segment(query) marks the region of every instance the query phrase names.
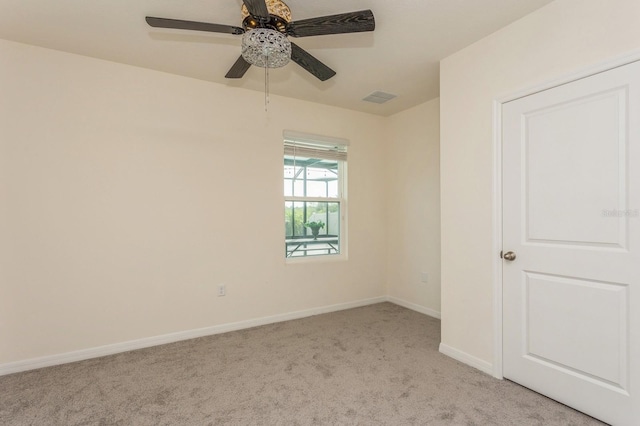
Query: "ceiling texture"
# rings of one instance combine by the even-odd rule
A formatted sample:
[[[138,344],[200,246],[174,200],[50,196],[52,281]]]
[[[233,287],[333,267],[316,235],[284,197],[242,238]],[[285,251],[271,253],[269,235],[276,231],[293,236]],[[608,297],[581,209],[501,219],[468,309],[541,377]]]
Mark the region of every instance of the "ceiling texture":
[[[368,9],[373,11],[376,21],[376,32],[296,38],[296,43],[337,72],[336,76],[325,82],[320,81],[293,62],[280,69],[270,70],[270,93],[278,95],[387,116],[435,98],[439,95],[439,64],[440,60],[547,4],[552,0],[285,0],[291,9],[294,21],[309,18]],[[145,16],[152,16],[241,26],[240,0],[0,0],[0,38],[170,73],[256,91],[264,91],[264,70],[253,66],[241,80],[224,79],[225,74],[240,55],[241,36],[226,34],[153,28],[145,23]],[[362,101],[364,97],[377,90],[394,94],[398,97],[384,104],[375,104]]]

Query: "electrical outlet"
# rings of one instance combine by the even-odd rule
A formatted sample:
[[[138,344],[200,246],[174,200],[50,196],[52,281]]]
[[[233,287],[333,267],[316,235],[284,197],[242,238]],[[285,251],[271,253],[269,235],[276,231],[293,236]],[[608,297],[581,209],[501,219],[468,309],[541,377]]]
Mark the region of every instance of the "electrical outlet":
[[[218,286],[218,296],[225,296],[226,294],[226,285],[222,284]]]
[[[421,275],[421,282],[424,283],[428,283],[428,273],[424,272],[422,272]]]

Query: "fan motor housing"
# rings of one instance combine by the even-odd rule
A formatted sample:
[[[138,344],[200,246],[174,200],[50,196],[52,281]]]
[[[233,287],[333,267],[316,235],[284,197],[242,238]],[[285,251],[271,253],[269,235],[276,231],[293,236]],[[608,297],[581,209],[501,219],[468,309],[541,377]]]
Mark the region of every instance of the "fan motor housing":
[[[266,0],[265,4],[269,13],[269,17],[255,17],[250,14],[244,2],[241,9],[243,20],[243,26],[245,30],[249,30],[259,28],[266,28],[278,31],[286,35],[288,23],[291,22],[291,9],[281,0]]]
[[[251,16],[246,17],[243,21],[243,28],[248,31],[249,30],[259,28],[266,28],[278,31],[286,35],[286,31],[288,22],[281,18],[275,15],[270,15],[268,20],[263,18],[257,19]]]

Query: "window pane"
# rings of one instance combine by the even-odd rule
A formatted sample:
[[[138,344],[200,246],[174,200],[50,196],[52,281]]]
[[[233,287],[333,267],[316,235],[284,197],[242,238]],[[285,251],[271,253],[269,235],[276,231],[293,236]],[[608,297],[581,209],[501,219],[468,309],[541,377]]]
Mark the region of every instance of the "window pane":
[[[286,201],[285,208],[286,257],[291,257],[339,254],[340,250],[340,202],[296,202]]]
[[[338,180],[334,180],[330,182],[328,182],[328,197],[334,198],[338,198],[340,197],[338,184]]]
[[[285,156],[284,160],[285,196],[308,197],[328,197],[339,198],[338,183],[338,162],[333,160],[328,160],[299,157]]]
[[[305,213],[304,202],[285,202],[285,234],[287,238],[292,237],[301,237],[305,235],[305,229],[304,225],[305,221]]]
[[[284,181],[284,196],[294,196],[304,193],[304,182],[300,180],[286,179]]]
[[[292,182],[294,182],[290,179],[286,179],[285,177],[284,182],[284,195],[287,196],[292,196],[293,194]]]
[[[325,182],[315,181],[307,181],[307,192],[306,196],[311,197],[327,197],[327,185]]]

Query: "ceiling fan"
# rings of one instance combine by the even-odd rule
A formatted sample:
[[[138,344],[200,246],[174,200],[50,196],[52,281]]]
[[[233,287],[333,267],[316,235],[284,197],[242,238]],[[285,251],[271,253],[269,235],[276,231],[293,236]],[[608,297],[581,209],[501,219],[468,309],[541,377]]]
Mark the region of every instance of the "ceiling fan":
[[[289,41],[287,37],[301,37],[371,31],[375,30],[375,19],[371,10],[367,10],[306,19],[292,22],[290,8],[281,0],[243,0],[242,13],[243,18],[242,27],[218,24],[153,17],[146,17],[147,23],[153,27],[168,28],[243,35],[242,54],[224,77],[229,78],[242,78],[251,65],[269,68],[283,66],[291,59],[320,80],[324,81],[334,76],[336,72],[294,43]]]

